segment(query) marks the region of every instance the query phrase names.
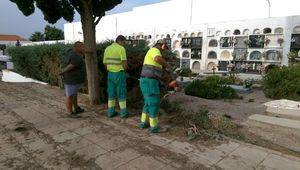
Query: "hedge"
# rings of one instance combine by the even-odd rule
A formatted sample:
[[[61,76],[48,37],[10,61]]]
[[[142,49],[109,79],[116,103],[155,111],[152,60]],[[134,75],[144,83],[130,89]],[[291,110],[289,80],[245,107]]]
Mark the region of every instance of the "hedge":
[[[21,47],[12,47],[8,49],[8,52],[11,57],[14,64],[14,71],[24,76],[48,83],[55,86],[62,86],[62,83],[58,74],[61,71],[63,58],[69,53],[67,52],[73,48],[73,44],[55,44],[53,45],[23,46]],[[147,42],[143,42],[136,45],[129,45],[125,46],[128,60],[129,68],[130,69],[126,72],[132,77],[128,79],[127,86],[130,91],[134,90],[137,92],[139,82],[138,81],[142,67],[145,54],[146,54],[149,48]],[[100,87],[102,91],[106,94],[107,78],[107,73],[104,66],[102,62],[104,50],[108,46],[112,43],[112,41],[108,41],[97,45],[97,54],[99,61],[99,71]],[[174,70],[179,67],[179,59],[176,58],[176,55],[170,52],[164,52],[164,56],[173,68],[172,69]],[[85,93],[87,90],[86,86],[83,88]]]
[[[300,101],[300,66],[298,65],[299,66],[294,66],[278,68],[274,68],[268,71],[268,73],[264,76],[263,80],[264,92],[267,97],[274,99],[282,99],[282,98]]]

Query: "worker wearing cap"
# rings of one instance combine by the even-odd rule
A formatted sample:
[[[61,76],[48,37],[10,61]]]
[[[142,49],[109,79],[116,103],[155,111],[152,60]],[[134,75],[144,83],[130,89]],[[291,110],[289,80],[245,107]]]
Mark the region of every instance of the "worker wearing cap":
[[[126,38],[124,36],[120,35],[116,38],[116,42],[106,48],[104,54],[103,62],[107,69],[108,73],[107,83],[108,87],[107,91],[108,93],[108,109],[107,114],[109,118],[113,117],[117,115],[117,113],[115,110],[116,101],[118,100],[120,108],[120,117],[124,119],[127,115],[126,104],[126,92],[127,94],[126,85],[126,76],[125,71],[127,68],[127,62],[126,51],[124,47],[122,46],[124,46],[126,42]]]
[[[141,118],[141,122],[139,126],[141,128],[147,128],[150,124],[150,132],[153,133],[157,133],[159,132],[158,123],[158,114],[160,102],[160,91],[159,87],[160,79],[162,78],[162,74],[163,68],[167,68],[167,64],[161,53],[163,49],[163,43],[162,41],[158,41],[147,53],[145,57],[140,80],[140,87],[143,94],[144,100],[144,106]]]

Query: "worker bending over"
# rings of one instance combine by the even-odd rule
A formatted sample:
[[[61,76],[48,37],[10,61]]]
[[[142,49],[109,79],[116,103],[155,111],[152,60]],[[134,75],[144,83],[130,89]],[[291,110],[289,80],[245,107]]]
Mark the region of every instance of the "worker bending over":
[[[160,90],[159,85],[162,78],[163,69],[167,67],[167,64],[161,53],[165,46],[162,41],[158,41],[147,53],[145,57],[140,80],[140,86],[144,99],[144,106],[141,118],[141,122],[139,125],[140,128],[147,128],[150,124],[150,133],[159,133],[158,120],[158,114],[160,102]]]

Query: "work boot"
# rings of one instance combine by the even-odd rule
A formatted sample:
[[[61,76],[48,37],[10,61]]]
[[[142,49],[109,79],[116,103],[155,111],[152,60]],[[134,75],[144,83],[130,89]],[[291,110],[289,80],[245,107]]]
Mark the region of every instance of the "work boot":
[[[84,112],[85,110],[78,106],[75,110],[75,112],[79,114]]]
[[[80,118],[81,116],[79,113],[73,112],[69,115],[73,118]]]
[[[159,133],[160,132],[159,127],[151,127],[149,130],[150,133]]]
[[[145,122],[141,122],[140,124],[139,122],[139,126],[138,124],[139,128],[144,129],[149,127],[150,126],[149,123]]]
[[[118,116],[118,112],[108,112],[107,115],[109,118],[112,118],[116,116],[117,114]]]

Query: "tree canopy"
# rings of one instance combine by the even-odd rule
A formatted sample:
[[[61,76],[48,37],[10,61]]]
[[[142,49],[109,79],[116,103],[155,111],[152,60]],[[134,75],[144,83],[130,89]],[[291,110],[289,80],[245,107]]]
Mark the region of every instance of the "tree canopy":
[[[45,39],[46,41],[51,40],[63,40],[64,38],[64,32],[62,30],[55,27],[50,27],[52,26],[48,25],[45,27],[45,31],[44,33]]]
[[[91,52],[85,54],[86,67],[87,71],[88,86],[90,101],[93,105],[99,102],[100,96],[103,98],[104,95],[101,92],[99,85],[99,78],[98,80],[99,71],[97,66],[98,62],[96,54],[96,32],[95,28],[101,19],[105,14],[105,12],[110,10],[123,1],[121,0],[9,0],[14,3],[15,3],[25,16],[28,16],[34,13],[36,7],[40,9],[42,12],[46,21],[52,24],[56,23],[59,19],[63,18],[67,21],[72,22],[74,18],[75,10],[80,14],[84,39],[84,43],[87,49],[90,49]]]
[[[35,42],[39,41],[43,41],[43,33],[37,31],[35,32],[30,36],[29,40]]]
[[[59,19],[63,18],[67,21],[72,22],[74,18],[75,10],[81,15],[83,14],[84,10],[84,3],[86,3],[91,7],[91,11],[94,18],[96,24],[99,22],[100,18],[104,16],[106,11],[113,9],[114,7],[122,2],[122,0],[9,0],[14,3],[15,3],[25,16],[29,16],[35,12],[35,6],[40,9],[43,13],[44,17],[45,20],[52,24],[56,23]]]

